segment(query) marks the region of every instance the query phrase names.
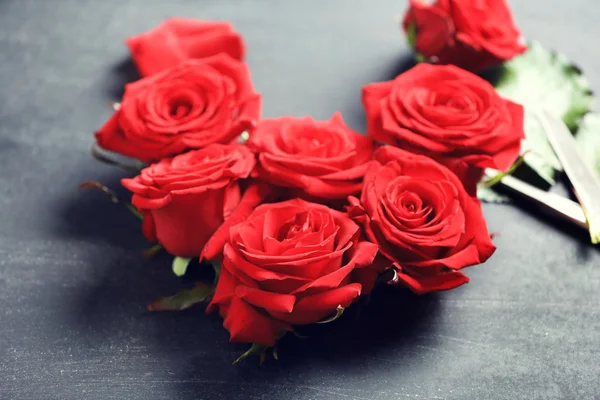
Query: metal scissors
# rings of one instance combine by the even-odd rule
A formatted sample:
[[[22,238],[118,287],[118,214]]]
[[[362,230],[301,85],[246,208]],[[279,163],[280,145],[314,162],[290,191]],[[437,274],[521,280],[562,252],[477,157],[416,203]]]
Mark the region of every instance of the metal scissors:
[[[550,143],[571,183],[578,203],[567,198],[538,188],[511,176],[505,176],[500,180],[500,184],[509,191],[536,204],[545,211],[561,219],[572,223],[589,231],[592,244],[600,243],[600,180],[592,169],[584,160],[579,151],[575,140],[572,134],[562,121],[547,111],[542,111],[536,115],[547,135]],[[489,177],[495,176],[500,172],[493,170],[486,170],[485,174]]]

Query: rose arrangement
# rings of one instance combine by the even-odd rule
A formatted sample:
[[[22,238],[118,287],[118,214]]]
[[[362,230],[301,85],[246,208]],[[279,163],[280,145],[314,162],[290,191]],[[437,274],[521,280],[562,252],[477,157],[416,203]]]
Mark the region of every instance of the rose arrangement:
[[[524,132],[524,107],[501,95],[492,84],[473,73],[510,59],[527,50],[504,0],[468,1],[438,0],[434,2],[411,1],[402,25],[421,61],[432,62],[418,64],[390,81],[365,84],[361,94],[367,118],[366,134],[349,129],[338,111],[327,121],[285,116],[261,120],[261,96],[253,86],[249,66],[242,61],[246,50],[242,37],[227,23],[174,18],[126,41],[142,78],[125,86],[124,96],[112,116],[95,134],[97,147],[144,162],[137,175],[122,180],[123,186],[133,193],[130,207],[142,220],[142,230],[155,252],[162,249],[174,256],[173,270],[181,276],[192,259],[201,260],[200,268],[212,263],[215,273],[214,285],[200,282],[194,287],[150,304],[150,310],[182,309],[205,301],[208,313],[218,312],[232,341],[253,344],[247,354],[262,354],[298,326],[333,321],[362,296],[366,296],[382,283],[412,290],[418,294],[453,289],[469,281],[462,268],[484,263],[495,251],[476,193],[486,167],[507,172],[519,158]],[[115,195],[99,184],[87,182],[83,185],[98,188]]]

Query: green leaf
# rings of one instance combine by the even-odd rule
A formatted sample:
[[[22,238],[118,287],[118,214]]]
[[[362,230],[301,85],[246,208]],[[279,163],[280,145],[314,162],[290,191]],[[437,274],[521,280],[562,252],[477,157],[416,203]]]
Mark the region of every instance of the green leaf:
[[[547,110],[555,115],[560,116],[571,130],[575,130],[584,114],[590,109],[593,99],[589,83],[582,74],[580,69],[571,63],[562,55],[546,49],[536,42],[531,42],[527,52],[503,64],[499,70],[500,75],[495,87],[501,96],[523,105],[525,109],[525,127],[526,139],[523,143],[522,150],[530,152],[523,165],[514,175],[540,187],[553,185],[556,172],[562,169],[535,114],[542,109]]]
[[[478,186],[477,191],[477,196],[480,201],[487,203],[506,204],[511,202],[510,197],[499,193],[490,187]]]
[[[162,245],[158,244],[155,244],[143,252],[143,256],[146,257],[152,257],[154,256],[163,249]]]
[[[415,49],[416,48],[417,34],[417,27],[415,23],[409,23],[407,29],[406,36],[407,34],[407,40],[411,48]]]
[[[192,258],[179,257],[175,257],[173,260],[172,265],[172,269],[175,275],[179,277],[185,275],[188,266],[192,259]]]
[[[408,43],[414,53],[415,60],[419,63],[423,63],[427,61],[425,57],[421,54],[416,51],[417,31],[417,27],[415,23],[410,23],[407,28],[407,33],[406,31],[407,39]]]
[[[168,297],[162,297],[147,306],[148,311],[180,311],[188,308],[196,304],[207,301],[212,295],[214,291],[213,287],[204,283],[196,283],[195,287],[191,289],[184,289],[172,296]]]
[[[576,134],[576,139],[583,157],[600,177],[600,113],[594,112],[587,113],[582,120]]]

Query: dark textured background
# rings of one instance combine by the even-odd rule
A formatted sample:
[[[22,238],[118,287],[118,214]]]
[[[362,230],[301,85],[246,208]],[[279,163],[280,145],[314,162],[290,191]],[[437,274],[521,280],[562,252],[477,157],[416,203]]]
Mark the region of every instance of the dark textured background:
[[[288,114],[327,118],[338,108],[353,128],[363,131],[365,123],[359,95],[363,83],[393,78],[407,61],[408,51],[394,17],[405,9],[405,1],[313,0],[308,1],[138,0],[0,0],[0,399],[185,399],[512,399],[588,399],[600,397],[600,253],[586,243],[586,235],[547,222],[514,206],[484,206],[491,231],[499,233],[497,254],[485,265],[467,270],[472,282],[452,292],[418,298],[401,292],[380,291],[358,321],[351,314],[339,324],[306,340],[284,340],[279,352],[281,361],[258,367],[253,360],[236,367],[230,364],[247,347],[228,344],[228,336],[217,317],[207,317],[199,310],[175,314],[146,314],[144,305],[159,295],[172,293],[182,284],[170,274],[167,258],[144,260],[139,253],[146,247],[135,218],[97,193],[77,193],[77,184],[84,179],[98,179],[116,188],[122,172],[94,161],[88,153],[93,131],[112,113],[106,104],[119,98],[124,83],[135,78],[123,39],[152,27],[166,17],[175,15],[230,20],[245,36],[255,85],[264,95],[265,116]],[[567,54],[585,70],[595,89],[600,89],[600,56],[598,52],[600,9],[593,0],[512,1],[515,15],[527,38],[534,38]]]

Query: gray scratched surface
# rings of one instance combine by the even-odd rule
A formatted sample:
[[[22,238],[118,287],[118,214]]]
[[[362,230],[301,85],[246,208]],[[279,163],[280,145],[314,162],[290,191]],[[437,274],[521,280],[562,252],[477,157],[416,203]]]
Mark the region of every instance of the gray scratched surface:
[[[286,340],[279,352],[281,361],[258,367],[251,362],[234,368],[231,363],[246,347],[231,344],[218,319],[195,312],[147,315],[143,306],[159,295],[171,293],[182,284],[170,275],[166,259],[144,260],[139,255],[145,245],[135,219],[95,193],[77,193],[77,184],[84,179],[97,179],[116,187],[123,173],[94,162],[87,154],[93,132],[110,114],[107,103],[118,99],[124,82],[135,78],[122,41],[127,36],[147,29],[171,15],[231,20],[247,39],[250,63],[257,88],[264,94],[264,115],[309,115],[324,119],[339,108],[351,126],[361,131],[365,124],[359,98],[361,84],[394,77],[406,59],[407,50],[393,18],[404,9],[405,1],[315,0],[305,1],[143,0],[0,0],[0,399],[97,399],[108,400],[147,399],[320,399],[600,399],[600,253],[586,244],[584,235],[541,221],[538,217],[513,206],[485,206],[491,231],[498,232],[496,255],[485,265],[469,270],[473,282],[453,292],[420,298],[383,291],[363,313],[361,323],[351,319],[306,341]],[[517,20],[528,37],[553,46],[579,62],[597,91],[600,87],[600,56],[598,52],[600,9],[593,0],[512,1]]]

